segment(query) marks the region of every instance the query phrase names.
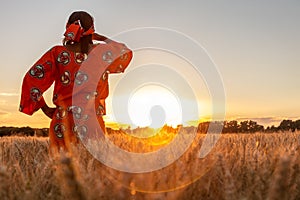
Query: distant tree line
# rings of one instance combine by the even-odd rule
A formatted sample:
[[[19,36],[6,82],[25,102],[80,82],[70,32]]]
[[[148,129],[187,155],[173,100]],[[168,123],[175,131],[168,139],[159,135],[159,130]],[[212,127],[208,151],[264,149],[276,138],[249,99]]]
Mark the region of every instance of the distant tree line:
[[[280,132],[292,131],[290,132],[300,131],[300,120],[293,121],[291,120],[285,120],[281,121],[280,125],[276,127],[276,126],[272,125],[271,127],[269,126],[265,129],[263,125],[261,125],[254,121],[250,120],[243,121],[239,122],[235,120],[231,121],[227,121],[221,122],[216,121],[212,122],[203,122],[199,123],[198,128],[198,132],[203,133],[207,133],[208,131],[212,133],[216,132],[217,133],[248,133],[263,132],[267,133]]]
[[[48,136],[48,130],[47,128],[43,128],[39,129],[40,128],[22,127],[10,127],[2,126],[4,127],[0,127],[0,137],[7,136],[33,136],[44,137]]]
[[[199,123],[197,128],[197,132],[202,133],[207,133],[208,131],[211,133],[248,133],[263,132],[267,133],[282,132],[286,132],[290,131],[291,132],[300,131],[300,120],[282,120],[279,126],[274,126],[274,125],[264,128],[264,126],[259,124],[256,122],[251,120],[241,121],[239,122],[234,120],[232,121],[227,121],[221,122],[217,121],[209,122],[203,122]],[[22,127],[8,127],[4,126],[0,128],[0,137],[7,136],[33,136],[44,137],[48,136],[49,128],[44,128],[38,129],[40,128]],[[109,133],[116,132],[111,129],[107,127],[107,132]],[[190,127],[185,127],[186,131]],[[169,128],[166,126],[164,126],[164,129]],[[170,126],[170,131],[173,130]],[[141,129],[136,129],[139,130]]]
[[[232,121],[224,122],[223,133],[249,133],[262,132],[264,131],[264,127],[263,125],[259,125],[257,122],[250,120],[246,120],[248,121],[242,121],[238,123],[237,121]]]
[[[293,121],[291,120],[283,120],[278,127],[273,126],[269,127],[269,125],[265,130],[265,132],[272,132],[289,131],[293,132],[297,131],[300,131],[300,120]]]

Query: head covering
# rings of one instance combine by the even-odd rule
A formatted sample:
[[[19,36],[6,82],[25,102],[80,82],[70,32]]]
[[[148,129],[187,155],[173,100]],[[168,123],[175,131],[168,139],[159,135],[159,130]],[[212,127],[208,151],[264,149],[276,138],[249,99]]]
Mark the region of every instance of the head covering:
[[[67,23],[66,28],[66,30],[64,34],[65,38],[64,41],[69,42],[79,42],[81,37],[93,34],[95,32],[94,25],[92,25],[87,31],[83,30],[85,29],[81,26],[80,21],[79,19],[71,24]]]

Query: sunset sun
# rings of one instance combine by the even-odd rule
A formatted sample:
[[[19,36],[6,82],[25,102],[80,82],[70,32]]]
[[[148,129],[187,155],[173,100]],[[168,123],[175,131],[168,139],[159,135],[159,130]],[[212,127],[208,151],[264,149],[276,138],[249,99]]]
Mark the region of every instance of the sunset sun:
[[[153,128],[157,128],[161,127],[166,124],[172,126],[176,126],[182,123],[182,110],[180,102],[174,93],[169,89],[160,85],[156,84],[149,84],[138,88],[133,92],[129,100],[128,105],[128,112],[133,125],[140,127],[144,127],[148,126]]]

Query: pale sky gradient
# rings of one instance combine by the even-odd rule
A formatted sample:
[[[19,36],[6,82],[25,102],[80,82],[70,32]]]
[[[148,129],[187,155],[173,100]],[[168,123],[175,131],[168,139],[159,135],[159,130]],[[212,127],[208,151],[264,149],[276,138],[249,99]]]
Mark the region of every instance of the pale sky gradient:
[[[258,121],[267,124],[276,123],[283,118],[300,118],[300,7],[300,0],[268,0],[264,1],[256,0],[201,1],[197,0],[189,1],[170,0],[166,1],[153,0],[149,1],[141,0],[112,0],[108,1],[96,0],[71,0],[33,1],[35,0],[19,1],[12,0],[1,2],[0,23],[2,27],[0,42],[1,46],[0,53],[1,66],[0,93],[0,126],[10,125],[17,126],[47,127],[49,120],[39,112],[30,117],[18,112],[19,97],[22,78],[26,72],[43,53],[53,46],[61,43],[62,36],[67,18],[74,10],[85,10],[94,16],[96,31],[107,36],[111,36],[130,29],[142,27],[162,27],[179,31],[191,37],[205,48],[218,67],[223,79],[226,95],[226,115],[227,119],[242,118],[254,118]],[[47,94],[49,98],[52,94]]]

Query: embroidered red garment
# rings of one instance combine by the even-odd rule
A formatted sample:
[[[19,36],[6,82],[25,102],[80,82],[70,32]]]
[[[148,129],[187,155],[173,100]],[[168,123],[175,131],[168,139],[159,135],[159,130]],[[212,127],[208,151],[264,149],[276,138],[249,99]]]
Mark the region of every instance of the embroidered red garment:
[[[20,111],[29,115],[31,115],[45,105],[42,94],[54,83],[53,103],[57,106],[51,122],[49,131],[50,143],[50,147],[66,148],[66,145],[70,142],[78,142],[78,138],[88,134],[95,134],[93,130],[89,130],[90,122],[90,118],[96,116],[101,127],[104,131],[104,122],[102,116],[106,114],[105,107],[105,98],[109,95],[108,76],[109,73],[115,73],[124,72],[132,58],[132,51],[127,48],[124,44],[113,41],[107,44],[96,44],[89,55],[76,52],[70,51],[64,46],[55,46],[43,55],[29,70],[23,79],[22,92],[20,104]],[[90,81],[95,81],[94,77],[96,72],[92,68],[84,71],[80,68],[83,61],[90,58],[92,53],[94,57],[95,52],[100,55],[95,55],[99,58],[95,66],[105,67],[103,75],[96,75],[101,78],[97,80],[97,87],[92,90],[84,90],[90,92],[84,92],[76,94],[76,98],[82,99],[81,105],[77,105],[73,105],[73,92],[74,86],[77,88],[88,88]],[[94,106],[91,110],[95,111],[94,116],[90,116],[90,112],[87,108],[82,106],[83,104],[88,106],[90,102],[94,102]],[[98,50],[93,52],[94,48]]]

